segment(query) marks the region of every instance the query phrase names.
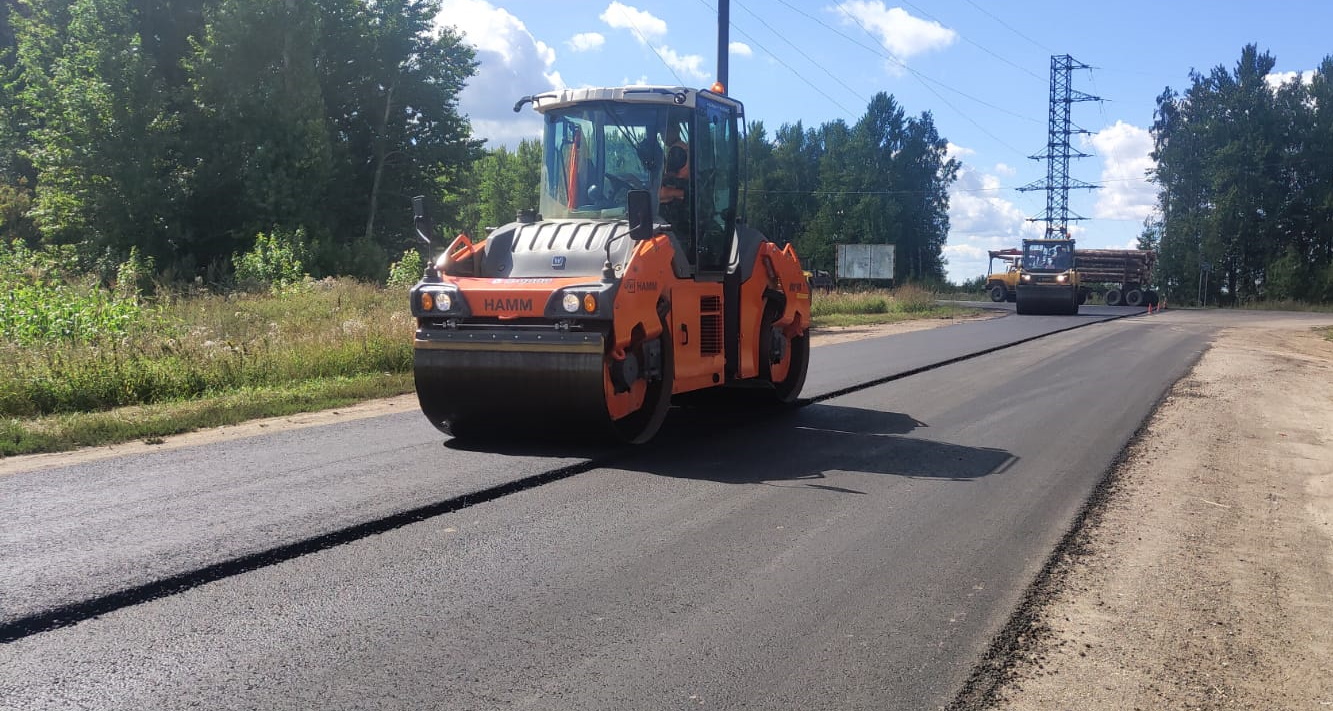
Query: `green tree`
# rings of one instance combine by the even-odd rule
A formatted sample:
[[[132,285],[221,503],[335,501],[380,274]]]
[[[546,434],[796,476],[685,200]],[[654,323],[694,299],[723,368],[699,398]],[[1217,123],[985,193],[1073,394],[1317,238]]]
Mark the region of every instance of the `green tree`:
[[[410,197],[424,192],[442,196],[459,192],[481,143],[471,138],[470,125],[457,109],[457,95],[477,68],[473,50],[449,27],[438,32],[432,27],[439,8],[436,0],[392,0],[370,3],[359,0],[319,0],[326,20],[318,60],[331,129],[339,141],[334,153],[337,176],[331,188],[338,236],[344,253],[356,251],[355,241],[395,255],[410,243]],[[436,215],[441,224],[458,224],[457,214]]]
[[[1168,88],[1159,98],[1153,130],[1156,181],[1163,187],[1160,199],[1164,218],[1160,233],[1159,281],[1174,298],[1195,298],[1206,273],[1209,300],[1237,303],[1266,298],[1322,299],[1325,268],[1333,261],[1333,228],[1328,227],[1333,211],[1333,179],[1325,168],[1333,155],[1332,98],[1328,86],[1329,60],[1324,61],[1311,86],[1292,81],[1275,89],[1268,80],[1277,60],[1248,44],[1232,71],[1218,65],[1208,73],[1190,73],[1191,86],[1181,95]]]
[[[335,226],[325,220],[326,187],[333,176],[330,141],[315,63],[315,45],[321,28],[316,6],[296,0],[221,0],[206,12],[207,28],[188,66],[199,112],[191,126],[191,138],[200,160],[193,172],[192,217],[196,225],[211,217],[211,229],[194,234],[190,244],[194,264],[206,264],[231,253],[254,235],[272,229],[288,232],[305,231],[315,239],[330,234]]]
[[[46,240],[80,245],[84,254],[125,253],[137,243],[151,256],[168,253],[170,240],[181,232],[176,208],[184,193],[173,154],[178,126],[164,111],[163,85],[152,58],[144,52],[129,5],[119,0],[76,0],[63,9],[58,2],[34,2],[18,36],[18,70],[21,74],[23,106],[35,122],[27,152],[38,175],[34,216]]]
[[[541,162],[541,148],[539,140],[523,139],[512,153],[502,146],[486,152],[473,166],[468,185],[464,192],[468,197],[461,213],[463,229],[475,236],[484,236],[488,230],[513,221],[519,209],[537,209]]]
[[[780,126],[770,143],[762,123],[756,121],[747,137],[748,167],[745,182],[748,223],[779,244],[795,243],[806,268],[831,269],[832,254],[818,254],[801,239],[818,208],[818,166],[820,151],[815,132],[806,130],[800,122]]]

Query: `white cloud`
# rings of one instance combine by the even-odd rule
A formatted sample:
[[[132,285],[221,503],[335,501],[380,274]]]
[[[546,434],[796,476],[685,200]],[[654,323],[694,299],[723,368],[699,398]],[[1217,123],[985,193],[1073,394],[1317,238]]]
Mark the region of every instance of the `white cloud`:
[[[1157,186],[1147,181],[1147,173],[1154,168],[1155,164],[1150,154],[1153,149],[1153,141],[1149,131],[1118,120],[1114,125],[1092,135],[1089,141],[1103,160],[1103,169],[1100,180],[1102,187],[1098,192],[1093,217],[1105,219],[1142,221],[1152,213],[1157,204]]]
[[[656,47],[656,52],[669,67],[677,74],[685,74],[704,81],[711,78],[703,69],[704,58],[699,55],[681,55],[666,45]]]
[[[875,35],[887,50],[899,61],[927,52],[947,47],[957,39],[957,33],[935,22],[918,18],[899,7],[888,8],[881,0],[854,0],[826,8],[826,11],[836,14],[844,25],[859,25]],[[897,63],[890,63],[891,70],[897,67]]]
[[[1272,89],[1276,90],[1282,85],[1290,82],[1299,78],[1301,83],[1307,85],[1311,84],[1315,74],[1315,70],[1306,70],[1301,72],[1292,71],[1271,73],[1266,76],[1265,80]]]
[[[612,2],[598,18],[612,28],[628,31],[640,45],[650,47],[683,83],[687,77],[707,81],[711,77],[703,68],[705,60],[703,56],[690,54],[683,55],[660,41],[666,36],[668,30],[666,22],[648,12],[617,2]]]
[[[950,188],[950,232],[943,253],[948,260],[947,273],[951,281],[960,282],[986,273],[989,266],[988,251],[1019,246],[1023,238],[1040,236],[1044,228],[1041,224],[1026,221],[1028,216],[1017,205],[1005,198],[999,177],[981,172],[965,162],[960,169],[958,179]],[[950,155],[961,155],[968,150],[950,145]]]
[[[515,114],[512,109],[514,102],[522,96],[564,86],[563,80],[553,68],[556,56],[553,48],[534,37],[520,20],[510,13],[483,0],[445,0],[436,19],[437,27],[453,26],[464,36],[464,41],[476,48],[478,71],[459,95],[460,110],[471,119],[474,136],[487,139],[490,146],[503,145],[512,147],[522,138],[539,137],[541,120],[530,112]]]
[[[1017,174],[1017,169],[1004,163],[997,163],[993,169],[999,175],[1007,177],[1011,177]]]
[[[565,43],[573,52],[585,52],[599,49],[605,44],[605,36],[596,32],[588,32],[575,35]]]
[[[950,142],[946,144],[946,154],[948,158],[953,159],[961,160],[965,157],[975,154],[975,150],[968,148]]]
[[[598,18],[614,29],[624,29],[630,31],[642,43],[647,43],[655,39],[659,39],[665,36],[667,32],[667,26],[666,22],[648,12],[617,2],[612,1]]]
[[[729,42],[729,54],[734,56],[751,57],[753,52],[750,46],[742,42],[737,41]]]
[[[943,250],[946,256],[951,258],[951,262],[958,260],[975,261],[988,260],[988,249],[982,247],[975,244],[957,244],[946,246]]]

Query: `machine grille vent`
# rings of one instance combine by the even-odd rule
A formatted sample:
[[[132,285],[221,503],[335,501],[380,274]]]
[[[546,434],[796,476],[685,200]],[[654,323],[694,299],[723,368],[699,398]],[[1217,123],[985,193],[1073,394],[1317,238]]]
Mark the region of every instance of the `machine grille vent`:
[[[700,331],[700,347],[701,355],[708,356],[717,355],[722,352],[723,342],[723,316],[721,312],[721,300],[719,296],[701,296],[700,310],[701,314]]]

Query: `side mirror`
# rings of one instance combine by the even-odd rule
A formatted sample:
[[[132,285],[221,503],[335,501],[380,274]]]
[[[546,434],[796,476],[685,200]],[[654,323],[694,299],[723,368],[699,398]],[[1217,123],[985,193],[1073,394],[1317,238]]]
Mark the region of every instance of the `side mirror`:
[[[418,237],[429,246],[433,243],[431,238],[434,234],[433,226],[430,222],[429,218],[426,213],[424,196],[416,196],[412,198],[413,212],[413,225]]]
[[[627,219],[629,224],[631,240],[642,241],[652,238],[654,231],[653,212],[650,193],[646,190],[630,190],[627,195]]]

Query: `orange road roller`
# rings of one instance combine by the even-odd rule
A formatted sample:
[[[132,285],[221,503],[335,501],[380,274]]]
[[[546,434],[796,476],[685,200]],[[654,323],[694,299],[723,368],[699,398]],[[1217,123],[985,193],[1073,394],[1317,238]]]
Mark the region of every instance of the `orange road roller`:
[[[514,111],[530,104],[544,119],[543,159],[538,210],[521,211],[514,222],[490,231],[484,240],[454,239],[409,293],[415,319],[414,376],[421,410],[436,427],[455,437],[520,437],[530,434],[605,436],[629,443],[645,443],[658,432],[674,397],[707,390],[748,403],[794,403],[803,387],[809,362],[810,288],[791,245],[780,247],[739,220],[738,183],[743,105],[721,92],[674,87],[571,88],[522,98]],[[427,242],[436,239],[421,197],[414,200],[416,230]]]

